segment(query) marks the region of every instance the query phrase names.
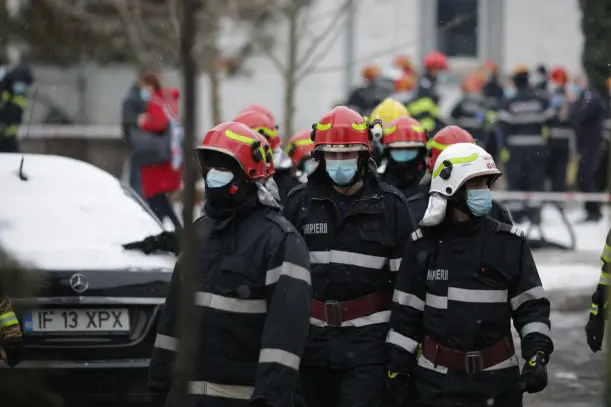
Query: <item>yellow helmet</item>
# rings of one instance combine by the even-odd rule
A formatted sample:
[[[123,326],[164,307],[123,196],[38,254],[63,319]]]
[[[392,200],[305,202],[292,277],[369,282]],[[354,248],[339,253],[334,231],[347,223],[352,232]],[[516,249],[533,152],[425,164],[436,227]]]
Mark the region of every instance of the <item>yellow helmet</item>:
[[[409,117],[410,115],[408,111],[404,105],[398,101],[391,98],[388,98],[383,101],[374,109],[369,117],[370,122],[376,119],[381,120],[385,126],[390,124],[391,122],[400,117],[407,116]]]

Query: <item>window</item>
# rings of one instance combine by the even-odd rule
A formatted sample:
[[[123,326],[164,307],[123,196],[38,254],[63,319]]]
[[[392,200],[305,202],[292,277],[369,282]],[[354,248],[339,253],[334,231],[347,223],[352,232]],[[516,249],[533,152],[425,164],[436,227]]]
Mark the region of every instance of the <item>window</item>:
[[[478,53],[478,0],[437,0],[437,31],[438,49],[443,52],[449,57],[477,57]]]

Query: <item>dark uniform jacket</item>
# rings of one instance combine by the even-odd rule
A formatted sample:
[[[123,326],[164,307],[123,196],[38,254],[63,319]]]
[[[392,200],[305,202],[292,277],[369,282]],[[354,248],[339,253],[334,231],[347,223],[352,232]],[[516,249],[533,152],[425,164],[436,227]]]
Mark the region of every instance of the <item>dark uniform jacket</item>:
[[[476,95],[467,95],[460,99],[451,111],[450,115],[453,120],[454,124],[468,131],[477,141],[482,143],[485,142],[484,137],[484,127],[486,115],[486,111],[483,99]]]
[[[137,118],[139,114],[146,112],[147,102],[141,99],[140,94],[140,88],[137,83],[133,84],[128,93],[123,100],[121,116],[122,133],[125,141],[129,143],[131,133],[134,129],[138,129]]]
[[[540,350],[549,356],[554,349],[550,337],[550,304],[545,296],[534,260],[520,229],[500,223],[488,217],[458,223],[443,223],[436,227],[418,229],[413,233],[405,251],[398,276],[391,319],[391,328],[387,340],[390,353],[390,371],[405,371],[413,364],[418,344],[428,337],[444,346],[464,352],[484,349],[510,334],[511,320],[522,341],[522,356],[527,360]],[[417,404],[426,402],[432,405],[457,405],[466,399],[474,402],[466,405],[487,405],[486,401],[514,388],[519,375],[518,362],[514,356],[471,377],[462,372],[452,371],[420,356],[415,379]]]
[[[392,291],[403,248],[411,230],[411,220],[403,195],[394,188],[380,181],[372,175],[368,175],[358,199],[352,204],[346,216],[341,218],[336,202],[330,198],[335,193],[326,178],[326,174],[319,169],[310,175],[308,183],[297,187],[289,194],[283,214],[302,232],[310,252],[312,276],[313,298],[319,301],[347,301],[385,290]],[[389,310],[341,323],[342,327],[328,327],[323,321],[312,318],[310,333],[303,360],[304,365],[339,369],[375,363],[385,363],[384,339],[388,329]]]
[[[2,82],[0,99],[0,137],[9,138],[13,140],[18,134],[20,126],[23,121],[23,117],[27,104],[27,94],[18,94],[13,91],[14,84],[20,82],[30,86],[33,82],[33,76],[29,67],[25,66],[18,66],[7,74]]]
[[[421,123],[422,127],[426,130],[428,138],[432,138],[436,132],[445,126],[439,115],[439,96],[436,90],[436,86],[435,79],[430,76],[427,72],[419,80],[416,94],[412,100],[407,103],[406,107],[412,117],[416,120]]]
[[[278,188],[278,193],[280,198],[280,202],[283,203],[286,201],[287,196],[292,189],[297,186],[302,184],[301,183],[298,178],[297,171],[292,167],[285,169],[276,169],[276,170],[273,176],[275,182]]]
[[[243,206],[240,210],[221,220],[205,215],[196,221],[198,284],[196,298],[199,341],[196,371],[197,379],[189,384],[190,394],[202,396],[197,406],[246,406],[250,400],[262,400],[271,406],[292,406],[292,394],[297,384],[300,359],[307,336],[311,293],[308,252],[298,231],[275,210],[255,203]],[[172,385],[173,372],[172,365],[177,347],[178,306],[180,301],[182,258],[178,258],[169,292],[161,318],[150,365],[148,387],[168,390]],[[172,405],[172,391],[166,404]]]
[[[511,147],[516,147],[520,146],[529,147],[540,147],[546,145],[546,141],[543,135],[543,128],[556,113],[550,106],[550,101],[546,96],[539,94],[533,89],[527,86],[525,87],[519,87],[517,95],[503,102],[500,109],[498,117],[503,135],[504,146]]]
[[[404,196],[407,200],[408,199],[415,195],[420,194],[428,194],[429,186],[420,184],[419,179],[416,179],[413,183],[404,185],[397,175],[393,172],[388,170],[388,166],[385,172],[380,175],[382,181],[397,188]]]
[[[363,86],[356,89],[349,95],[345,105],[365,116],[368,116],[375,107],[385,99],[390,96],[393,91],[393,82],[384,78],[379,78],[368,82],[368,83]]]

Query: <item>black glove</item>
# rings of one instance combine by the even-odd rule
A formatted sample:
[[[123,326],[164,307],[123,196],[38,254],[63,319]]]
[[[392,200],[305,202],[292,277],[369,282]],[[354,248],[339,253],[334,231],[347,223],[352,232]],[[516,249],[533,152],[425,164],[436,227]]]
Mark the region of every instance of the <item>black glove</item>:
[[[518,388],[522,391],[525,391],[529,393],[537,393],[541,391],[546,387],[548,382],[546,364],[547,366],[547,356],[541,351],[535,353],[524,365],[518,384]]]
[[[396,405],[403,405],[403,403],[411,398],[410,396],[413,390],[413,384],[410,379],[410,375],[404,372],[404,373],[391,372],[389,371],[387,375],[386,382],[386,388],[392,400],[398,404]]]
[[[22,361],[23,357],[23,345],[22,340],[19,336],[19,338],[5,339],[0,342],[0,346],[5,353],[7,357],[5,363],[10,367],[14,367]]]
[[[585,327],[587,343],[591,350],[594,352],[601,351],[602,347],[603,338],[605,326],[605,319],[606,305],[603,310],[600,310],[596,302],[593,302],[588,322]],[[595,295],[592,300],[596,300]]]
[[[145,240],[128,243],[123,245],[123,248],[127,250],[138,250],[148,255],[157,251],[168,252],[178,255],[180,253],[177,234],[174,232],[169,232],[165,231],[158,235],[146,237]]]

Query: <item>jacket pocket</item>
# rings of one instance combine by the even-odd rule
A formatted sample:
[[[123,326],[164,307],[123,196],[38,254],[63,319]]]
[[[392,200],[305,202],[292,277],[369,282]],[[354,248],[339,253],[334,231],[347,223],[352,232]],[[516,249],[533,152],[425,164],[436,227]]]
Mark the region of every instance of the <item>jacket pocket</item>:
[[[474,272],[476,280],[486,288],[501,289],[509,289],[509,279],[505,276],[503,272],[497,268],[488,264],[483,264],[479,269]]]
[[[379,244],[383,246],[392,247],[394,246],[394,240],[392,236],[391,230],[383,227],[382,222],[378,219],[370,219],[372,220],[367,220],[361,223],[359,227],[359,234],[362,239],[366,242],[375,243]]]
[[[264,289],[265,283],[265,277],[260,275],[259,271],[246,257],[235,255],[223,257],[220,262],[219,284],[223,291],[236,294],[242,298],[258,297],[261,295],[260,290]]]

